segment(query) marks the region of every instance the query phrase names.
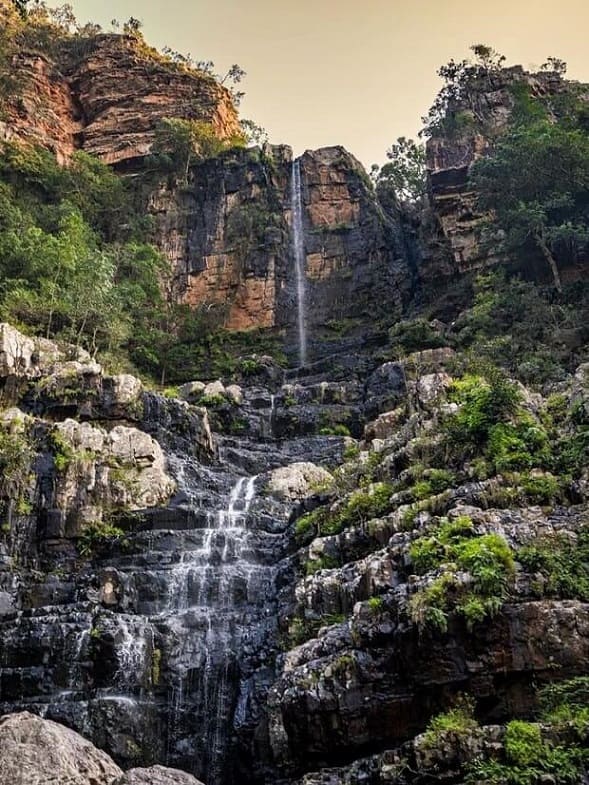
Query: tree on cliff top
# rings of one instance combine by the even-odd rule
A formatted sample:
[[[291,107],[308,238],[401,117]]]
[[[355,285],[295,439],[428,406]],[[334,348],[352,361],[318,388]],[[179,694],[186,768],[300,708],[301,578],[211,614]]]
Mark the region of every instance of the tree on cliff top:
[[[534,247],[541,252],[550,268],[556,290],[562,290],[558,261],[574,262],[580,254],[586,253],[589,241],[589,135],[582,129],[565,127],[545,118],[530,125],[521,125],[510,131],[501,138],[492,155],[481,159],[474,164],[471,181],[477,192],[479,206],[482,210],[493,211],[496,221],[504,233],[505,250],[523,250]]]
[[[465,109],[476,116],[476,106],[468,100],[470,86],[487,81],[495,74],[499,73],[503,67],[506,58],[491,47],[483,44],[475,44],[469,48],[475,57],[456,62],[453,58],[445,65],[441,66],[437,73],[443,79],[444,83],[427,115],[422,118],[424,126],[419,135],[427,137],[436,136],[454,130],[456,124],[460,122],[460,111]]]

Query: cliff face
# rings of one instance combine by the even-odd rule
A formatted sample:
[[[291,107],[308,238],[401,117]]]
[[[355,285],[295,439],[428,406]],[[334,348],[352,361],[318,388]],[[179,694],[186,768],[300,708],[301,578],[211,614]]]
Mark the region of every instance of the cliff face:
[[[28,140],[54,152],[60,161],[65,162],[75,149],[82,149],[119,168],[137,168],[150,150],[158,122],[169,117],[204,121],[211,124],[220,139],[228,138],[240,131],[236,112],[229,92],[207,74],[182,70],[160,58],[132,36],[105,34],[64,44],[53,58],[21,50],[15,57],[12,65],[19,84],[18,95],[8,102],[6,119],[0,125],[0,138]]]
[[[452,108],[453,116],[459,118],[456,130],[440,134],[429,139],[426,146],[429,199],[433,224],[421,274],[423,280],[428,281],[437,277],[460,275],[500,261],[497,238],[485,236],[484,217],[476,210],[476,195],[469,186],[469,174],[474,162],[491,150],[494,143],[511,122],[513,114],[517,109],[518,97],[524,90],[531,103],[540,99],[550,115],[550,98],[556,103],[559,97],[587,94],[585,87],[568,81],[553,72],[529,73],[517,66],[492,72],[485,78],[466,90],[457,106]]]
[[[191,168],[187,181],[151,182],[147,189],[147,209],[155,219],[154,243],[170,258],[176,277],[176,296],[195,308],[222,307],[225,327],[236,330],[292,327],[296,313],[291,206],[292,153],[290,148],[266,145],[263,150],[234,149]],[[194,119],[209,122],[220,139],[230,138],[241,130],[229,92],[207,74],[182,70],[161,58],[132,36],[104,35],[63,44],[53,59],[22,51],[14,58],[13,69],[19,80],[18,97],[8,103],[6,120],[0,124],[0,138],[25,140],[46,147],[64,164],[77,148],[93,154],[122,173],[145,174],[144,160],[151,150],[157,125],[164,118]],[[367,176],[360,163],[341,147],[306,152],[300,160],[306,264],[306,280],[309,330],[330,321],[354,320],[366,314],[374,302],[381,303],[383,313],[399,307],[411,281],[401,250],[397,223],[381,210]]]
[[[192,305],[225,305],[225,324],[232,329],[259,327],[287,328],[293,325],[296,312],[296,290],[292,240],[292,153],[289,147],[266,146],[262,149],[235,150],[194,167],[186,187],[162,187],[151,196],[150,210],[156,219],[155,240],[174,264],[184,300]],[[307,322],[310,333],[331,320],[356,319],[366,315],[379,302],[382,314],[398,308],[410,285],[410,273],[403,257],[397,224],[381,210],[362,165],[340,146],[307,152],[300,159],[307,300]]]

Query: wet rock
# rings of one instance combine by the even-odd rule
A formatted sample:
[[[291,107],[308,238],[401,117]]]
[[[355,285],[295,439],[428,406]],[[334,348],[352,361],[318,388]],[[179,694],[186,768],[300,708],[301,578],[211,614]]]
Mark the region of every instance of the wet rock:
[[[0,718],[0,785],[31,785],[38,783],[56,782],[60,785],[114,785],[115,780],[122,775],[122,771],[108,756],[78,734],[62,725],[38,717],[27,712]]]

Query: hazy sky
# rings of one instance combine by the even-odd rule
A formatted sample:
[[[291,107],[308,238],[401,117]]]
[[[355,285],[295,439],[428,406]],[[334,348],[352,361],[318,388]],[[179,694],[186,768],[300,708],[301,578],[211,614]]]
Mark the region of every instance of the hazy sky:
[[[332,144],[342,144],[366,164],[384,161],[386,148],[400,135],[415,135],[439,85],[436,69],[451,58],[459,59],[467,55],[470,43],[490,44],[508,57],[508,62],[539,66],[551,54],[569,62],[569,77],[589,81],[589,3],[585,0],[411,0],[158,0],[71,0],[80,21],[96,21],[107,26],[113,17],[123,21],[132,15],[142,20],[147,40],[159,47],[166,45],[202,60],[213,60],[220,72],[236,62],[247,71],[241,114],[267,128],[272,142],[291,144],[297,152]]]

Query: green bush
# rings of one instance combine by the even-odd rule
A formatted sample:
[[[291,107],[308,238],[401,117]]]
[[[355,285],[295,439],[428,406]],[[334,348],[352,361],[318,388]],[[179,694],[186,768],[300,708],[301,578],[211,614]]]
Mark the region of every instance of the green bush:
[[[563,499],[563,494],[562,484],[559,478],[546,474],[542,475],[525,475],[522,482],[522,487],[527,497],[532,503],[541,504],[549,504]]]
[[[333,569],[339,566],[338,562],[335,558],[325,555],[315,559],[309,559],[305,565],[305,572],[308,577],[322,570]]]
[[[442,748],[446,742],[446,738],[449,734],[455,738],[466,740],[471,737],[479,730],[479,726],[474,717],[474,703],[469,696],[461,696],[456,706],[448,711],[432,718],[428,724],[427,728],[420,741],[420,747],[424,749],[437,750]]]
[[[107,547],[116,543],[120,543],[125,537],[124,530],[108,521],[96,521],[85,525],[78,540],[78,550],[83,557],[91,557],[97,552]]]
[[[582,528],[574,540],[565,535],[558,535],[542,538],[519,549],[516,555],[517,560],[527,572],[540,574],[544,580],[540,582],[536,581],[532,587],[541,596],[554,596],[566,599],[579,599],[589,602],[589,528]]]
[[[589,750],[570,744],[565,747],[552,745],[543,740],[540,726],[532,723],[515,720],[507,724],[504,743],[506,763],[495,761],[483,761],[472,764],[469,768],[468,781],[473,783],[483,781],[495,785],[535,785],[547,776],[560,785],[570,784],[579,782],[584,767],[589,758]]]
[[[410,618],[420,627],[429,626],[442,631],[446,631],[448,614],[454,610],[465,618],[469,629],[486,617],[495,615],[500,609],[507,593],[508,583],[514,569],[514,557],[506,541],[497,534],[476,535],[472,522],[467,516],[461,516],[453,521],[443,520],[428,534],[417,539],[411,544],[409,552],[413,568],[417,574],[424,574],[441,568],[443,572],[433,582],[418,590],[411,599],[409,607]],[[467,588],[458,582],[456,575],[457,570],[469,573],[472,580],[472,588]]]
[[[350,429],[346,425],[342,424],[335,424],[337,425],[322,427],[319,431],[320,435],[328,436],[332,436],[349,437],[351,434]]]

